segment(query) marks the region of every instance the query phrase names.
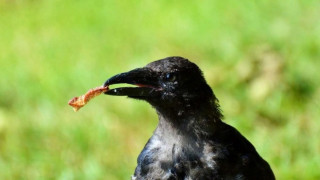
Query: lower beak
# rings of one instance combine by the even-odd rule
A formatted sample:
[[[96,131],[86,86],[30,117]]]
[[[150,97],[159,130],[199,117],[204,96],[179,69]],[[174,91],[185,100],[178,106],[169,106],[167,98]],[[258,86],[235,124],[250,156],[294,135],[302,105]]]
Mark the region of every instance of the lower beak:
[[[120,96],[139,97],[145,97],[156,96],[158,95],[160,90],[161,90],[158,85],[158,78],[157,73],[156,73],[151,70],[147,68],[139,68],[128,72],[122,73],[119,74],[114,76],[107,80],[104,84],[104,86],[110,86],[110,85],[123,83],[136,85],[139,87],[122,87],[108,90],[105,94],[112,95]]]

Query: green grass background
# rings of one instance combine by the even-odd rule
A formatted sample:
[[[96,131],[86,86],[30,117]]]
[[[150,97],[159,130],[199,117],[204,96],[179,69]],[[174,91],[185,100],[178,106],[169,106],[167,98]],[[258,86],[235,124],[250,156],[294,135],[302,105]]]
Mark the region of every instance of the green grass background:
[[[151,61],[174,55],[178,55],[189,58],[200,66],[208,82],[220,100],[221,106],[225,116],[225,122],[234,126],[254,144],[257,150],[270,164],[278,179],[320,179],[320,126],[319,122],[320,112],[320,0],[297,0],[271,1],[267,0],[181,1],[161,0],[157,1],[65,0],[0,0],[0,179],[56,179],[60,180],[79,179],[129,179],[136,165],[136,158],[157,124],[156,112],[147,103],[122,97],[100,96],[76,113],[66,104],[70,98],[83,94],[89,89],[100,85],[108,78],[115,74],[143,66]]]

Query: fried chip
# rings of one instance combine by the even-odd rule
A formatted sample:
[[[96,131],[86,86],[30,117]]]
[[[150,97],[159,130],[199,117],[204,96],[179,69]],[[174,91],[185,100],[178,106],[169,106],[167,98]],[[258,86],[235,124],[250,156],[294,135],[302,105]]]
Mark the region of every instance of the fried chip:
[[[101,86],[99,87],[98,87],[91,89],[85,94],[81,96],[72,98],[68,103],[69,105],[73,107],[74,111],[77,111],[84,106],[93,98],[99,95],[108,91],[109,90],[108,86]]]

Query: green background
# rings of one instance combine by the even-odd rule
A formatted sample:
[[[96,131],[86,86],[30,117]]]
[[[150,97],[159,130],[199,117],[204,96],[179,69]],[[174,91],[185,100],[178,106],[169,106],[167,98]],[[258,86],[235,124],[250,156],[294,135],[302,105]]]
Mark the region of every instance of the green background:
[[[174,55],[183,56],[198,64],[203,71],[208,82],[219,99],[225,117],[224,121],[234,126],[254,144],[257,150],[270,164],[278,179],[320,179],[320,126],[319,122],[320,112],[320,0],[295,0],[271,1],[267,0],[181,1],[160,0],[156,1],[58,0],[0,0],[0,179],[57,179],[61,180],[78,179],[128,179],[133,174],[136,163],[136,158],[158,123],[156,113],[147,103],[122,97],[100,96],[76,113],[66,104],[70,98],[83,94],[89,89],[100,85],[112,75],[146,65],[151,61]]]

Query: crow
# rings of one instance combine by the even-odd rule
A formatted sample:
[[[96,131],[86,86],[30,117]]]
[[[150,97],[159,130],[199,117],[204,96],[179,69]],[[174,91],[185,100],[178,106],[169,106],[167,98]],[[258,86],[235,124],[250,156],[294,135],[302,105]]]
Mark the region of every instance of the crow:
[[[172,180],[221,180],[233,179],[240,180],[249,180],[254,179],[269,180],[276,179],[268,163],[260,156],[251,143],[234,128],[222,121],[223,116],[220,110],[217,98],[207,83],[201,71],[197,65],[182,57],[174,56],[155,61],[150,63],[144,67],[135,69],[130,71],[113,76],[104,83],[104,86],[123,83],[136,85],[136,87],[121,87],[110,90],[104,94],[122,96],[124,96],[145,101],[155,108],[159,118],[159,122],[153,134],[138,157],[137,164],[134,175],[130,178],[140,180],[155,180],[159,179]]]

